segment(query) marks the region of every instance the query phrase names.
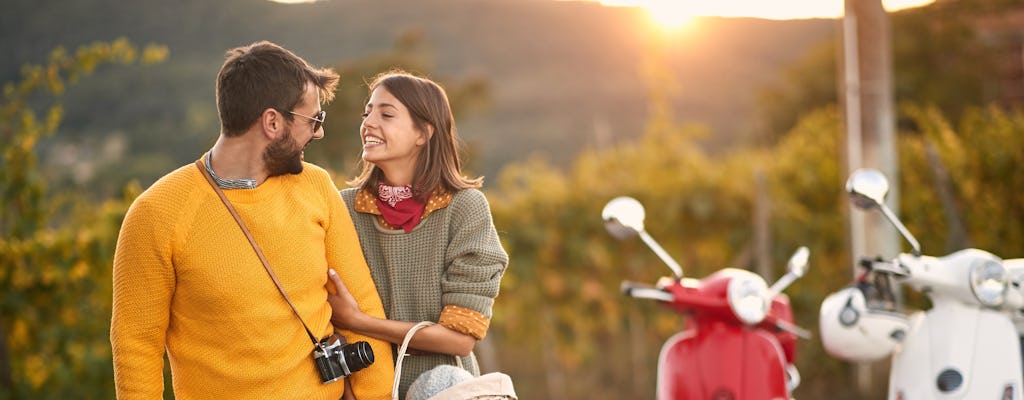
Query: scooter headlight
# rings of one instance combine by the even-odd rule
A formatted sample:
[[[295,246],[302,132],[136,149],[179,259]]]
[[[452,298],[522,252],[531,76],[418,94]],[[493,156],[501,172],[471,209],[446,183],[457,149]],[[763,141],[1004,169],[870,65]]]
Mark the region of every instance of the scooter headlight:
[[[766,316],[768,309],[768,287],[764,280],[759,276],[752,273],[735,276],[730,280],[728,288],[728,302],[734,314],[742,321],[747,324],[756,324],[761,322]]]
[[[1005,300],[1005,295],[1007,287],[1007,272],[1003,264],[995,260],[982,260],[972,264],[969,277],[972,291],[975,296],[983,305],[993,307],[1001,305]]]

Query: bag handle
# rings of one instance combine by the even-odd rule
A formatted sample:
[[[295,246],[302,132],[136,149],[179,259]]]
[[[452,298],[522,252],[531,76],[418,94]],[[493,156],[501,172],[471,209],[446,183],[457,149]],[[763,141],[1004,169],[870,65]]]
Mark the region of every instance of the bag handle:
[[[270,266],[268,261],[245,224],[239,215],[221,189],[215,182],[203,163],[199,160],[196,160],[195,164],[220,198],[243,232],[253,248],[268,274],[289,306],[302,324],[314,346],[319,346],[318,342],[288,297],[282,285]]]
[[[407,352],[408,346],[415,333],[422,329],[436,324],[433,322],[427,321],[423,321],[414,325],[406,334],[402,343],[397,352],[397,358],[395,366],[395,374],[392,393],[392,400],[397,400],[401,376],[401,371],[403,360],[408,355]],[[452,356],[455,358],[456,364],[459,368],[463,368],[461,357],[454,355]]]

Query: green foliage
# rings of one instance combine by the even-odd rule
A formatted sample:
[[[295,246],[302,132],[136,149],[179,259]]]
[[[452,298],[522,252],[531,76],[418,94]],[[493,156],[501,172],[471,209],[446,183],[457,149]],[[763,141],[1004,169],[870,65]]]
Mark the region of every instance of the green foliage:
[[[900,137],[900,186],[907,189],[901,190],[901,217],[912,232],[922,232],[917,235],[926,254],[940,254],[968,247],[982,248],[1004,258],[1024,258],[1024,205],[1019,201],[1021,188],[1024,183],[1024,139],[1020,134],[1024,129],[1024,110],[1007,111],[995,106],[967,109],[956,128],[936,107],[905,106],[904,114],[915,123],[914,130]],[[961,241],[952,240],[953,229],[962,224],[965,238]],[[931,149],[936,157],[929,160],[927,153]]]
[[[934,105],[945,115],[956,121],[967,108],[996,100],[999,93],[990,89],[993,85],[992,78],[999,75],[995,67],[1002,55],[994,41],[979,36],[977,19],[960,15],[955,18],[944,18],[941,23],[936,23],[938,14],[958,11],[940,7],[934,9],[909,12],[893,18],[893,34],[894,78],[897,101],[903,101]],[[963,7],[970,8],[969,1]]]
[[[836,61],[836,48],[833,40],[821,44],[805,54],[803,58],[784,70],[781,82],[758,91],[757,106],[757,118],[762,121],[755,142],[760,145],[773,145],[779,140],[781,135],[790,130],[803,115],[808,110],[836,103],[837,98]]]
[[[652,124],[642,139],[605,149],[585,151],[565,174],[545,163],[532,159],[507,167],[489,194],[496,224],[512,259],[496,309],[492,331],[503,340],[500,356],[504,369],[517,378],[517,391],[525,398],[573,398],[608,399],[653,397],[655,368],[660,345],[683,326],[684,317],[642,301],[622,297],[617,289],[623,279],[652,283],[670,273],[639,240],[613,241],[604,231],[599,213],[604,204],[614,196],[633,195],[646,205],[647,231],[678,259],[689,277],[701,278],[723,267],[751,268],[752,224],[757,170],[766,176],[771,216],[771,281],[781,275],[786,258],[801,244],[811,249],[811,270],[788,289],[798,324],[816,332],[820,300],[851,282],[851,270],[845,222],[848,198],[842,190],[846,175],[839,161],[841,129],[838,112],[830,106],[807,113],[772,147],[741,150],[720,159],[710,158],[698,144],[705,135],[699,128],[674,125],[666,114]],[[902,116],[915,122],[914,129],[900,132],[901,175],[889,179],[900,184],[902,215],[910,230],[918,235],[927,254],[941,256],[956,249],[944,247],[950,213],[961,218],[971,245],[1010,258],[1024,256],[1024,210],[1019,201],[1024,161],[1024,112],[1007,112],[995,107],[968,109],[956,130],[937,108],[905,107]],[[799,343],[797,364],[804,378],[796,398],[875,398],[884,396],[886,362],[872,366],[876,384],[871,393],[836,393],[834,387],[855,387],[853,365],[828,356],[817,338]],[[937,192],[944,183],[934,171],[939,164],[948,172],[954,210],[944,204]],[[927,146],[934,146],[938,164],[927,157]]]
[[[842,218],[839,207],[837,174],[835,133],[838,123],[833,109],[811,115],[772,153],[741,152],[719,161],[709,158],[700,148],[696,139],[706,135],[698,128],[655,122],[641,141],[585,152],[565,176],[533,160],[506,168],[490,197],[496,223],[514,260],[504,282],[503,292],[514,293],[514,301],[498,301],[493,329],[539,353],[522,352],[519,345],[508,346],[518,350],[501,356],[504,363],[521,365],[515,376],[533,384],[524,385],[523,397],[548,398],[645,398],[653,397],[655,364],[661,343],[682,328],[684,317],[620,295],[616,289],[623,279],[652,283],[669,272],[638,240],[617,242],[606,235],[599,214],[605,202],[622,194],[638,198],[647,207],[647,231],[680,260],[687,276],[702,277],[726,266],[743,267],[740,255],[750,251],[754,169],[764,170],[771,180],[775,245],[772,252],[772,265],[781,266],[798,245],[810,245],[815,266],[808,281],[825,277],[832,285],[821,285],[822,291],[843,286],[849,274],[840,262]],[[815,313],[820,296],[800,280],[790,291],[799,317]],[[551,381],[554,371],[568,376],[572,384],[561,393],[553,392]],[[557,365],[538,370],[525,367],[546,355],[550,351]],[[537,320],[534,310],[544,310],[537,324],[523,324],[523,320]],[[814,320],[800,317],[806,327]],[[545,380],[549,391],[540,390]]]
[[[5,166],[0,173],[0,341],[0,398],[112,398],[113,392],[108,336],[110,308],[110,266],[118,229],[128,204],[141,191],[137,185],[128,187],[121,199],[94,204],[73,193],[50,192],[37,167],[37,145],[59,127],[63,111],[60,99],[68,86],[91,74],[99,65],[112,63],[123,64],[160,62],[167,57],[167,48],[151,44],[140,50],[124,38],[111,42],[99,42],[78,48],[73,55],[60,48],[54,50],[46,64],[23,67],[21,81],[4,84],[4,99],[0,106],[0,140]]]
[[[1000,76],[998,66],[1004,62],[1006,46],[1011,46],[1019,32],[1007,31],[1002,38],[982,32],[984,21],[1009,10],[1019,9],[1020,1],[977,0],[973,1],[940,2],[932,6],[898,12],[890,15],[894,95],[897,102],[930,105],[956,123],[967,109],[999,100],[1003,90],[996,77]],[[795,122],[808,110],[836,104],[842,79],[837,73],[837,58],[840,54],[841,39],[829,38],[798,61],[785,69],[779,82],[761,89],[757,98],[758,144],[772,145],[793,127]]]

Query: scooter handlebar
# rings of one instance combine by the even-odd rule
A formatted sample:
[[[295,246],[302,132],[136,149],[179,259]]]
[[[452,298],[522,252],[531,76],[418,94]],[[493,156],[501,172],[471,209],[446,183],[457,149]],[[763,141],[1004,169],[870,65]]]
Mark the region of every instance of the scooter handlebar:
[[[859,263],[861,267],[863,267],[871,271],[885,273],[897,277],[906,277],[910,275],[910,271],[906,266],[894,261],[886,261],[879,258],[865,258],[860,259]]]
[[[623,281],[620,286],[620,290],[624,295],[636,298],[648,299],[667,302],[671,302],[674,300],[674,296],[670,293],[656,287],[648,284],[629,281]]]
[[[800,338],[809,340],[813,336],[811,332],[794,324],[782,319],[777,318],[773,318],[770,322],[780,329],[793,334]]]

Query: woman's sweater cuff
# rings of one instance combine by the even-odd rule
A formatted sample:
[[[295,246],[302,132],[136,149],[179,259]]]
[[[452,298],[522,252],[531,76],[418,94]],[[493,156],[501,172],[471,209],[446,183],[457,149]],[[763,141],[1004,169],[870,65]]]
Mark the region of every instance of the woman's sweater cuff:
[[[473,337],[481,341],[485,336],[491,319],[476,311],[453,305],[447,305],[443,309],[440,315],[439,324],[453,330]]]

